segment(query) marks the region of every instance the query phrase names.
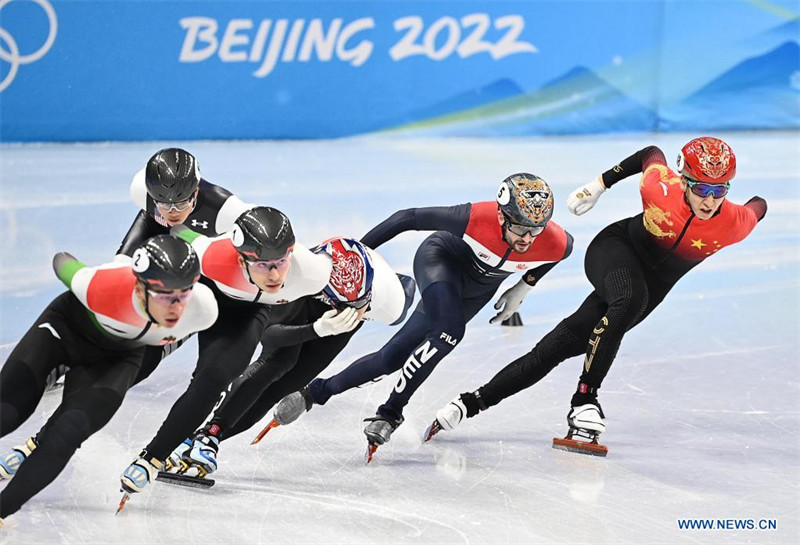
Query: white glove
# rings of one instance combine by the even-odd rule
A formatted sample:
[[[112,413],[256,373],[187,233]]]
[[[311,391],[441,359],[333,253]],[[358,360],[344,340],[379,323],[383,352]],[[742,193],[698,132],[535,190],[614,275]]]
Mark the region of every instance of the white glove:
[[[347,307],[339,312],[335,309],[328,310],[318,319],[313,324],[313,328],[316,334],[320,337],[335,335],[351,331],[358,325],[358,311],[351,307]]]
[[[567,205],[570,211],[576,215],[581,215],[588,211],[595,205],[601,194],[605,192],[606,188],[603,183],[602,176],[597,176],[595,179],[588,183],[571,192],[567,199]]]
[[[503,309],[496,315],[490,319],[490,324],[494,324],[506,320],[517,310],[532,287],[526,283],[521,278],[517,283],[502,294],[494,306],[495,310]]]
[[[164,468],[164,464],[155,458],[148,460],[143,457],[144,450],[124,471],[121,477],[121,487],[124,492],[131,493],[135,493],[142,492],[146,486],[155,479],[159,471]]]

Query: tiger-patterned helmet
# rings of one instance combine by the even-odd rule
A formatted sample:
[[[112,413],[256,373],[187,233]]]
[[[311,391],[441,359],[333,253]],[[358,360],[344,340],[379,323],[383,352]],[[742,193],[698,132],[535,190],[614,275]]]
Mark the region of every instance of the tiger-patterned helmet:
[[[535,175],[527,173],[518,173],[510,176],[501,182],[497,195],[497,202],[507,220],[512,223],[533,227],[544,227],[553,215],[554,201],[551,189],[544,180]]]

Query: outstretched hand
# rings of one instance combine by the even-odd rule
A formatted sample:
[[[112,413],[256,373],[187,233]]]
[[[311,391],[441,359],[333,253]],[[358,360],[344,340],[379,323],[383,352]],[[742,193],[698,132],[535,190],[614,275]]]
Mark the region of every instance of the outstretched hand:
[[[593,207],[599,199],[600,195],[606,191],[606,187],[603,183],[601,176],[597,176],[594,180],[578,188],[570,193],[567,199],[567,206],[572,213],[576,215],[582,215]]]

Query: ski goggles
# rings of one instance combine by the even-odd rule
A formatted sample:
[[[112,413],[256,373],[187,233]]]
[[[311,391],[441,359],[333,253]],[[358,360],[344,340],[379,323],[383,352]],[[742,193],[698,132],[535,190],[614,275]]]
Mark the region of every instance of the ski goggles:
[[[720,199],[726,196],[730,188],[730,183],[720,184],[711,184],[693,180],[684,176],[684,180],[691,192],[700,197],[705,198],[710,195],[716,199]]]
[[[343,301],[332,297],[323,291],[319,294],[318,299],[336,309],[341,309],[349,307],[359,310],[370,304],[372,299],[372,291],[370,290],[367,294],[353,301]]]
[[[159,292],[148,289],[147,290],[148,295],[156,302],[166,305],[170,305],[174,303],[186,304],[192,296],[193,290],[192,292],[193,287],[189,287],[176,293],[174,292]]]
[[[513,223],[506,218],[506,226],[508,230],[516,236],[523,237],[528,233],[531,237],[535,237],[544,232],[545,226],[534,226],[534,227]]]
[[[288,268],[290,263],[291,252],[284,257],[274,260],[261,260],[255,261],[245,260],[249,267],[250,267],[257,271],[266,273],[267,272],[274,268],[280,271],[282,271]]]
[[[367,295],[356,300],[346,302],[342,302],[341,305],[345,307],[350,307],[359,310],[367,306],[371,302],[372,296],[371,290]]]
[[[175,202],[165,202],[155,201],[155,204],[159,211],[163,213],[167,213],[174,209],[179,212],[182,212],[188,209],[194,205],[195,195],[193,195],[187,199],[181,201]]]

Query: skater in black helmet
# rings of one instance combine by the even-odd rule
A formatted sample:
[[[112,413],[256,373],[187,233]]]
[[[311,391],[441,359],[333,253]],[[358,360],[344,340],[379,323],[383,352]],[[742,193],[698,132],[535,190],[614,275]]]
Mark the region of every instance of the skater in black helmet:
[[[211,326],[217,316],[217,305],[210,289],[196,283],[200,276],[199,259],[188,243],[171,236],[159,236],[149,240],[135,251],[131,264],[114,263],[89,268],[67,253],[56,254],[53,269],[70,290],[53,300],[12,351],[0,372],[0,436],[5,436],[19,427],[32,415],[45,389],[46,378],[54,366],[60,363],[69,364],[61,403],[35,438],[0,455],[0,478],[11,480],[0,493],[0,518],[13,513],[56,478],[82,443],[106,424],[116,412],[138,372],[145,346],[161,346],[172,343]]]

